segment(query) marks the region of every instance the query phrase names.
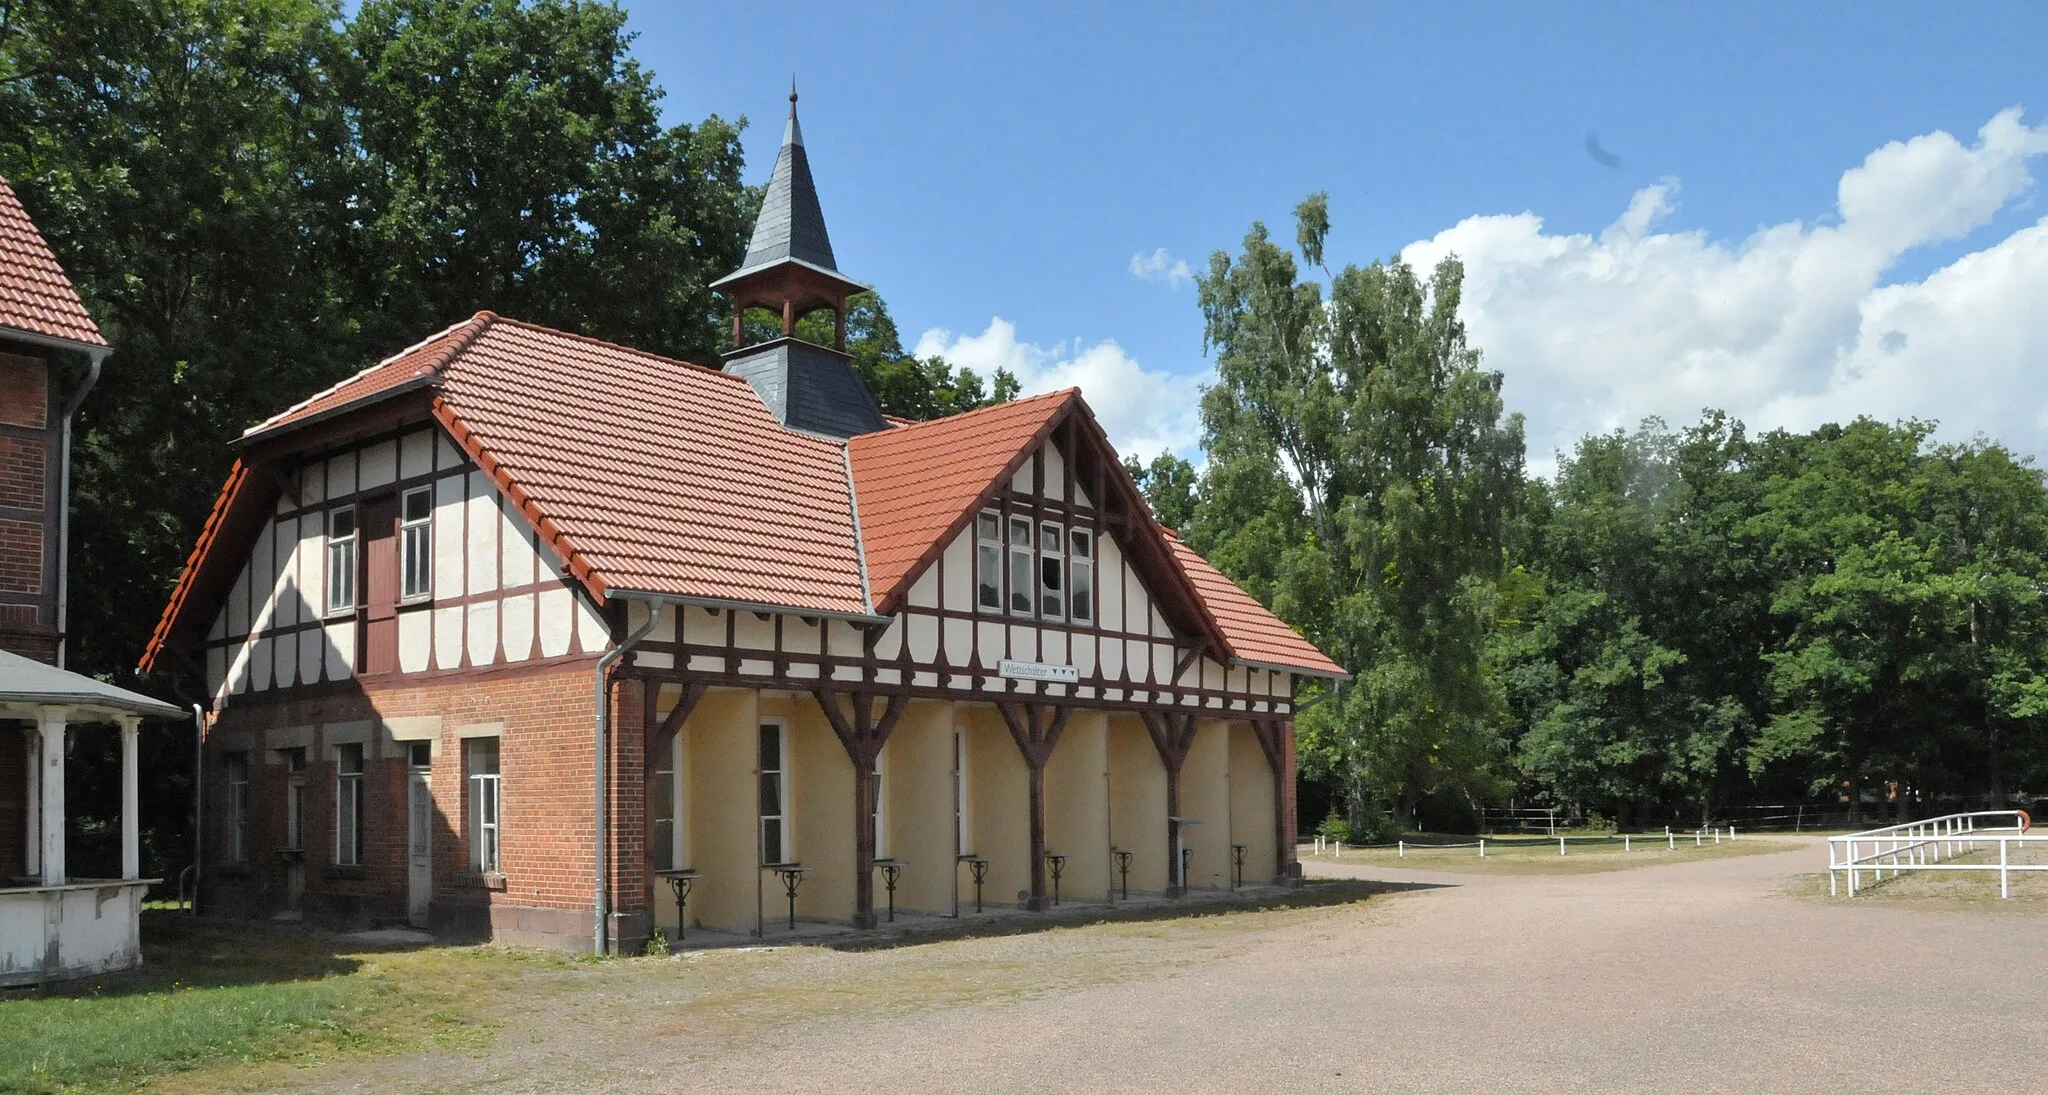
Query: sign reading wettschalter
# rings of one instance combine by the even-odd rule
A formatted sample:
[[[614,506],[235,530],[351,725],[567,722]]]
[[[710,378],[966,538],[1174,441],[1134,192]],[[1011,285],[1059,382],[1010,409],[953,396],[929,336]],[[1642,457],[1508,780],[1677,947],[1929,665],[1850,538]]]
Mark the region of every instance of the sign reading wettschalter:
[[[998,662],[998,675],[1003,678],[1060,683],[1078,683],[1078,670],[1071,665],[1003,659]]]

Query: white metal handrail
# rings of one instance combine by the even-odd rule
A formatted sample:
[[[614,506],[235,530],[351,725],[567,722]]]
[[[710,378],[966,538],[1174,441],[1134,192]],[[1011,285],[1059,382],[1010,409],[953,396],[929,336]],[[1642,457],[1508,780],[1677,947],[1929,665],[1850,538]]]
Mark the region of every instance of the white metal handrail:
[[[2017,871],[2048,871],[2048,863],[2022,864],[2011,862],[2011,846],[2048,842],[2048,835],[2028,835],[2032,819],[2025,810],[1992,810],[1952,814],[1829,838],[1830,895],[1840,894],[1839,882],[1846,877],[1848,896],[1856,894],[1865,874],[1871,877],[1865,888],[1906,871],[1996,871],[1999,876],[2000,898],[2010,897],[2010,873]],[[1998,847],[1998,862],[1954,862],[1956,858],[1994,844]]]

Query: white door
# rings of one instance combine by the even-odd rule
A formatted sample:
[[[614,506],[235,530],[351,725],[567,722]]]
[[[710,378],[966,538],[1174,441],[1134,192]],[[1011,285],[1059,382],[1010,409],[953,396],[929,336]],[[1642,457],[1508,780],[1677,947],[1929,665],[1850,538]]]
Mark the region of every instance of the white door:
[[[408,775],[408,921],[415,927],[424,928],[428,927],[432,880],[431,853],[434,811],[429,771],[414,769]]]

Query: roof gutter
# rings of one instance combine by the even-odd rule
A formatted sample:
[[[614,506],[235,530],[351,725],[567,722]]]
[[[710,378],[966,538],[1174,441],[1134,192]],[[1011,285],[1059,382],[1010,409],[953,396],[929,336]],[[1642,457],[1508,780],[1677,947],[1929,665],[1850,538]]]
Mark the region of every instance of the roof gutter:
[[[610,723],[610,699],[607,686],[611,667],[652,631],[660,619],[660,605],[651,605],[647,622],[601,656],[595,668],[594,769],[594,920],[593,953],[601,957],[608,952],[609,888],[608,827],[608,781],[607,758]]]
[[[66,401],[61,410],[60,439],[60,463],[58,551],[56,590],[55,627],[57,633],[56,664],[60,669],[65,667],[68,650],[68,556],[70,537],[71,455],[74,415],[83,401],[96,385],[101,374],[104,360],[110,352],[110,347],[66,344],[66,348],[83,349],[89,354],[89,371],[85,380]]]
[[[1354,675],[1347,672],[1332,673],[1328,671],[1232,657],[1228,661],[1229,665],[1257,669],[1292,673],[1297,675],[1314,677],[1336,681],[1353,679]]]
[[[697,596],[664,594],[647,591],[613,588],[608,591],[610,596],[650,603],[694,607],[723,611],[727,610],[812,617],[845,621],[850,623],[882,625],[892,622],[893,617],[885,615],[820,609],[798,606]],[[863,594],[866,594],[865,574],[863,576]]]

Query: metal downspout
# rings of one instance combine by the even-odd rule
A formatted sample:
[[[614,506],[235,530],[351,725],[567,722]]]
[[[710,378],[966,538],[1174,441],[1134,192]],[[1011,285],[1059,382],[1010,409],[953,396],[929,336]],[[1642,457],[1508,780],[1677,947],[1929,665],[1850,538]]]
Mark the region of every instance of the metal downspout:
[[[203,710],[200,704],[194,702],[191,706],[195,736],[194,829],[193,868],[194,872],[192,906],[194,916],[199,915],[200,909],[199,895],[203,880],[203,852],[204,754],[203,749],[205,726]]]
[[[67,400],[61,412],[60,439],[60,482],[56,612],[55,624],[57,633],[56,666],[61,669],[66,667],[68,640],[68,565],[70,506],[71,450],[73,415],[100,378],[103,360],[110,351],[103,348],[91,353],[89,374],[82,384]]]
[[[609,882],[607,841],[608,837],[608,778],[607,763],[610,711],[607,681],[609,669],[635,645],[649,634],[660,620],[661,609],[658,604],[649,605],[649,621],[599,658],[595,672],[594,768],[595,782],[594,870],[595,880],[593,953],[602,956],[608,952]]]

